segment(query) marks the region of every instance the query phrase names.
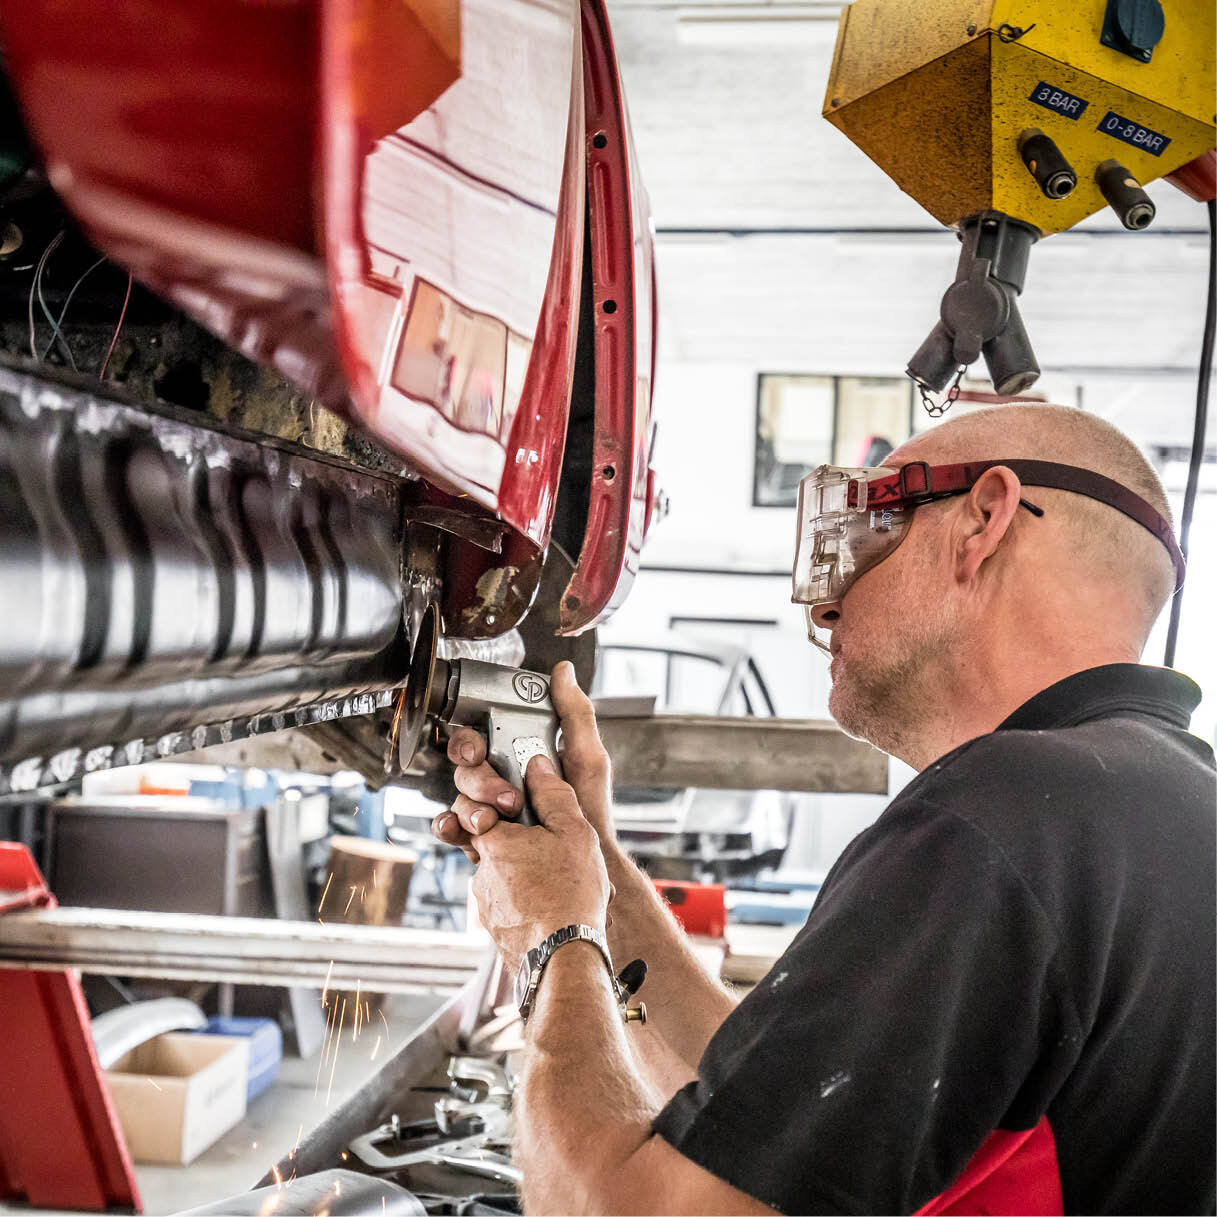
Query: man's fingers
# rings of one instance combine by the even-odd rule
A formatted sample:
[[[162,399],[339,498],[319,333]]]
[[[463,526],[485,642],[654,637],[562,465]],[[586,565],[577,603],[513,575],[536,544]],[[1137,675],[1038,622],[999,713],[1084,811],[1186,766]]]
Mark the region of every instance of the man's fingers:
[[[576,682],[574,666],[567,660],[555,666],[551,683],[551,697],[561,719],[562,731],[562,756],[564,768],[573,781],[596,777],[608,770],[608,757],[600,738],[593,704]]]
[[[493,807],[469,798],[459,793],[451,808],[451,813],[456,816],[462,829],[472,837],[483,835],[491,830],[499,821],[500,812]]]
[[[459,727],[450,736],[447,747],[448,758],[454,765],[477,766],[486,760],[486,741],[479,731],[468,727]]]
[[[529,763],[525,777],[531,803],[539,823],[553,830],[566,820],[585,822],[583,815],[573,788],[559,777],[553,764],[547,756],[539,755],[533,757]]]
[[[437,839],[446,844],[459,847],[469,860],[476,865],[480,860],[479,854],[472,844],[472,837],[461,826],[457,816],[451,812],[444,812],[435,818],[432,825],[433,834]]]
[[[483,762],[474,766],[458,765],[454,773],[454,781],[461,794],[476,802],[497,808],[503,814],[516,817],[522,808],[523,802],[521,794],[487,763]]]
[[[447,755],[456,767],[454,774],[454,782],[461,794],[473,801],[497,809],[499,813],[512,816],[518,815],[522,808],[522,796],[486,762],[486,741],[480,733],[471,728],[461,727],[448,740]]]
[[[432,823],[432,833],[439,840],[447,844],[456,844],[460,833],[459,824],[451,812],[446,811],[435,817]]]
[[[473,839],[472,843],[485,859],[497,858],[504,859],[510,862],[512,858],[512,851],[517,845],[519,834],[532,832],[536,829],[507,821],[500,821],[494,833],[481,835]]]
[[[578,685],[573,664],[568,661],[562,661],[553,668],[551,683],[551,698],[563,722],[564,727],[597,732],[595,713],[592,702]]]

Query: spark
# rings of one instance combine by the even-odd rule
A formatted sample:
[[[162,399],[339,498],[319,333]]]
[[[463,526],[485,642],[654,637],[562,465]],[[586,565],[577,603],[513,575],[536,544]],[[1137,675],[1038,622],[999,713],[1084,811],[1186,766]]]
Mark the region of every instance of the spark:
[[[378,1053],[383,1037],[378,1035],[370,1057],[370,1061],[374,1061]]]
[[[365,902],[366,898],[366,885],[360,885],[360,897],[361,905]]]
[[[407,689],[403,687],[397,699],[388,739],[388,744],[383,764],[385,774],[391,774],[394,756],[397,751],[401,720],[406,698]]]
[[[324,1050],[323,1065],[328,1062],[330,1054],[334,1047],[338,1013],[341,1004],[338,999],[340,995],[336,994],[330,1005],[330,1018],[329,1033]]]
[[[333,872],[331,871],[327,878],[326,882],[318,907],[318,915],[319,919],[324,907],[333,877]]]
[[[349,1155],[347,1151],[342,1151],[340,1156],[343,1161],[349,1160]]]
[[[335,1000],[329,1003],[326,1024],[326,1034],[319,1066],[318,1079],[320,1073],[328,1059],[330,1045],[333,1029],[333,1024],[337,1014],[338,1002]]]
[[[276,1164],[272,1168],[272,1174],[278,1188],[282,1188],[283,1184],[282,1176]]]
[[[290,1154],[288,1157],[295,1158],[303,1131],[303,1123],[301,1123],[298,1128],[297,1136]],[[293,1168],[293,1175],[295,1174],[295,1170]]]
[[[338,1003],[336,1001],[330,1004],[327,1016],[326,1033],[323,1049],[319,1062],[315,1083],[314,1098],[318,1092],[320,1076],[328,1057],[333,1030],[333,1023],[336,1015]]]
[[[329,1083],[327,1088],[326,1105],[328,1109],[330,1101],[338,1054],[341,1043],[341,1035],[345,1016],[346,998],[344,997],[342,1001],[334,1050]]]
[[[374,891],[378,887],[379,867],[374,867],[372,873],[372,887]]]
[[[382,1217],[386,1211],[386,1197],[382,1194]]]
[[[158,1091],[162,1091],[162,1087],[158,1085],[152,1077],[148,1077],[147,1079],[150,1084]]]
[[[258,1142],[254,1140],[251,1144],[251,1148],[255,1150],[258,1148]]]
[[[327,973],[323,987],[321,998],[323,1007],[324,1007],[327,1001],[329,985],[335,960],[331,959],[327,969]]]
[[[359,1034],[361,1015],[360,992],[360,979],[357,977],[357,987],[354,1002],[354,1011],[353,1042],[357,1042]]]
[[[352,884],[350,888],[350,892],[346,906],[345,906],[343,915],[346,916],[349,911],[357,889],[357,885]]]
[[[384,1025],[386,1034],[388,1036],[392,1036],[382,1008],[378,1012],[378,1013]]]

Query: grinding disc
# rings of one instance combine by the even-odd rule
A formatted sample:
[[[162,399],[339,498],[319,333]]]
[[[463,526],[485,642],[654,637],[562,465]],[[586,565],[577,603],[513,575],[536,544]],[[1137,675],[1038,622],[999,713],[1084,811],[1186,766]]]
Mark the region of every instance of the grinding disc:
[[[439,607],[433,603],[424,611],[414,643],[409,672],[404,693],[404,700],[399,738],[399,762],[403,773],[410,766],[426,725],[426,709],[435,672],[439,638]]]

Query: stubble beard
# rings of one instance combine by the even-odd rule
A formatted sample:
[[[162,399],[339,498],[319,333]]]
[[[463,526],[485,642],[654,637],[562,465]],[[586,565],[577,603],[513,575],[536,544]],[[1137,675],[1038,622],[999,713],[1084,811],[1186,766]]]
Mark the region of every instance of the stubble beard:
[[[945,605],[930,615],[906,620],[902,637],[884,636],[880,647],[860,653],[852,647],[850,657],[839,665],[829,696],[829,712],[846,734],[870,743],[882,751],[912,763],[941,692],[934,671],[939,668],[954,633]]]

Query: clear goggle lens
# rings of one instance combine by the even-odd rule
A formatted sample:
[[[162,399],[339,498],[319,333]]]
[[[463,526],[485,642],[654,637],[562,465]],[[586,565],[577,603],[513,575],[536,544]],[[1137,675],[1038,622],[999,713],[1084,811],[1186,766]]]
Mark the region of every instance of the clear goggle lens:
[[[803,605],[806,620],[808,640],[815,646],[827,655],[831,655],[831,632],[827,627],[818,626],[814,619],[812,606]]]
[[[887,468],[846,468],[821,465],[801,481],[799,493],[798,528],[794,566],[792,600],[805,606],[809,640],[827,653],[830,632],[812,621],[813,608],[841,600],[851,583],[889,554],[904,539],[913,510],[885,505],[871,510],[867,503],[867,485],[871,481],[893,475],[897,471]]]

